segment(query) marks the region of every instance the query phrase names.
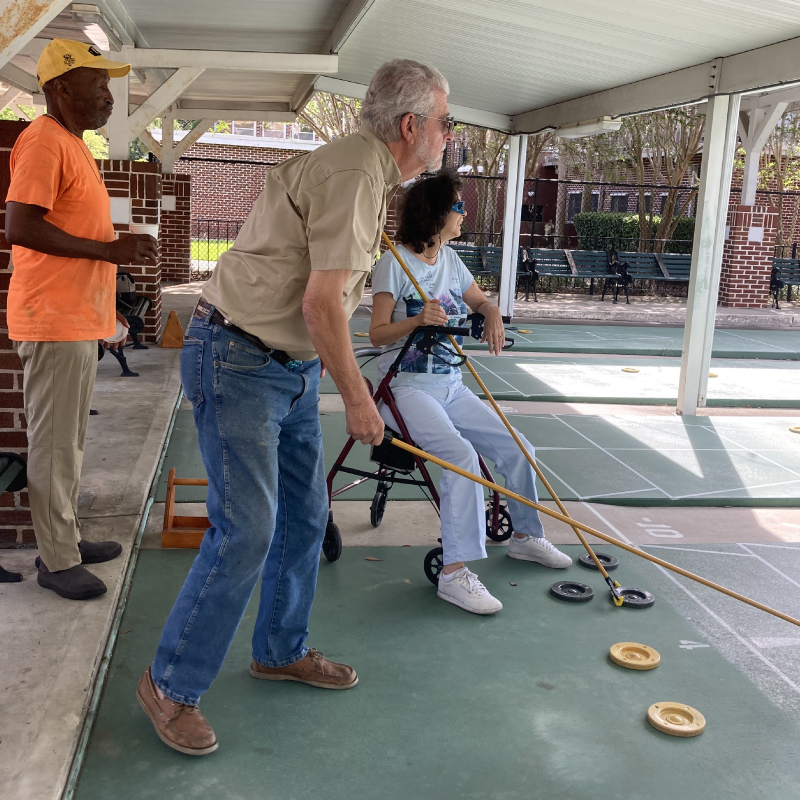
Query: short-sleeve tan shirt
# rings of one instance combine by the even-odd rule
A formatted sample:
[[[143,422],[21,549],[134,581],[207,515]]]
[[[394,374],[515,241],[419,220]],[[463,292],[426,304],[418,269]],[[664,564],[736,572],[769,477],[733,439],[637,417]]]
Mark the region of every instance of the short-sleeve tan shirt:
[[[387,146],[363,125],[360,131],[285,162],[268,172],[264,187],[231,249],[220,256],[213,274],[203,289],[203,297],[219,309],[226,319],[272,347],[285,351],[294,358],[307,360],[317,357],[302,314],[302,302],[311,270],[352,269],[352,274],[341,299],[348,319],[360,302],[367,276],[378,255],[387,206],[400,182],[400,172]]]

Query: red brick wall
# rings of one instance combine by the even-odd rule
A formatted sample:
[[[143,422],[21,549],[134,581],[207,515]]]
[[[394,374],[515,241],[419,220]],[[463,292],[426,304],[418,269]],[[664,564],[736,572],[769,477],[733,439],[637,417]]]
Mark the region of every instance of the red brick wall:
[[[777,208],[762,206],[739,206],[729,208],[728,217],[729,233],[724,245],[720,283],[719,304],[726,307],[747,308],[763,308],[768,306],[770,279],[778,216]],[[763,228],[763,239],[760,243],[749,241],[751,227]]]
[[[11,271],[10,256],[11,248],[3,234],[5,230],[5,199],[9,184],[9,156],[15,141],[29,123],[13,121],[0,121],[0,451],[11,451],[27,455],[26,421],[23,413],[22,386],[22,365],[9,339],[6,319],[7,293]],[[35,547],[35,539],[30,514],[27,491],[11,495],[7,493],[0,495],[0,548],[27,546]]]
[[[155,224],[159,222],[159,209],[162,193],[162,177],[158,163],[117,160],[106,160],[97,162],[111,197],[129,197],[131,201],[131,221],[137,223],[150,223]],[[130,273],[136,281],[136,294],[148,296],[153,304],[145,319],[145,327],[141,338],[148,342],[158,342],[161,332],[161,260],[156,266],[120,265]],[[115,229],[120,232],[128,232],[128,224],[116,224]]]
[[[162,211],[161,216],[160,241],[160,250],[163,282],[184,282],[191,281],[191,176],[187,174],[176,174],[162,176],[162,197],[175,196],[176,211]]]
[[[185,158],[217,159],[251,163],[225,163],[221,161],[195,161],[180,159],[175,163],[175,172],[191,176],[191,209],[192,219],[208,219],[245,220],[262,189],[267,170],[281,162],[309,151],[199,143],[195,143],[185,154]]]

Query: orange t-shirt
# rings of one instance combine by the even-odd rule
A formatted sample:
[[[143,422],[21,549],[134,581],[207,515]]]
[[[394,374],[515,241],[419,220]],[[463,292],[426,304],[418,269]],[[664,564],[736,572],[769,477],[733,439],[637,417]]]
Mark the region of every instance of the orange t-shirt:
[[[115,303],[116,269],[110,262],[52,256],[14,244],[12,248],[13,267],[7,301],[9,338],[19,341],[81,341],[111,336],[115,330]],[[53,119],[43,116],[31,123],[16,141],[10,157],[11,180],[6,200],[48,208],[45,220],[76,237],[106,242],[114,240],[115,234],[111,220],[109,196],[93,157],[83,141],[69,132]]]

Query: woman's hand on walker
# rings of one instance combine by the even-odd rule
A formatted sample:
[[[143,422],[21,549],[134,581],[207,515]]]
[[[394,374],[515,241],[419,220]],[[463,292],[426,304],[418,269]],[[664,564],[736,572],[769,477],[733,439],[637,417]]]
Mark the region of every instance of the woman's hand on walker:
[[[420,325],[429,326],[427,325],[444,326],[448,326],[448,316],[442,308],[438,299],[434,299],[429,302],[424,304],[424,306],[418,317]]]
[[[488,343],[488,349],[490,354],[499,356],[505,343],[505,330],[500,309],[496,306],[491,306],[485,315],[484,329],[481,341]]]

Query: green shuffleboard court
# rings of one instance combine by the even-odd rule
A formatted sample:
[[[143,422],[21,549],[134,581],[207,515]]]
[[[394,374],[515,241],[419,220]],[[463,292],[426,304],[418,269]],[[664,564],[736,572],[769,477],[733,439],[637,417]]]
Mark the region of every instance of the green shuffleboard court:
[[[608,353],[606,354],[680,357],[683,343],[683,327],[598,325],[586,324],[547,324],[529,320],[516,322],[508,329],[508,335],[516,340],[512,352]],[[800,329],[751,330],[747,329],[717,329],[714,336],[712,356],[719,358],[793,360],[800,358]],[[369,332],[369,313],[361,308],[350,322],[353,346],[369,346],[369,338],[355,334]],[[472,339],[465,339],[464,348],[470,350],[485,350],[486,345]],[[523,334],[520,330],[531,331]]]
[[[538,461],[561,499],[639,506],[708,506],[729,505],[752,506],[795,506],[800,488],[800,436],[788,429],[800,424],[798,417],[609,417],[577,415],[513,414],[509,420],[536,447]],[[181,478],[205,477],[191,410],[180,410],[177,416],[155,500],[165,500],[167,472],[173,466]],[[321,416],[327,470],[332,466],[347,440],[344,413],[331,411]],[[346,460],[345,465],[370,472],[378,468],[369,459],[370,449],[357,443]],[[337,497],[342,500],[367,500],[373,497],[377,483],[369,481]],[[205,487],[179,486],[175,494],[178,502],[204,502]],[[419,488],[397,484],[390,490],[389,499],[426,500]],[[339,474],[333,488],[345,485],[356,478]],[[431,464],[431,474],[438,484],[440,470]],[[547,497],[540,484],[540,498]]]
[[[618,552],[627,585],[653,590],[657,602],[648,610],[615,609],[599,574],[575,566],[560,573],[506,558],[503,548],[490,548],[489,559],[476,565],[481,578],[505,607],[492,617],[476,617],[440,600],[421,570],[425,548],[349,548],[335,564],[322,563],[308,641],[328,657],[355,666],[360,683],[349,691],[325,691],[294,683],[257,681],[249,676],[250,640],[259,595],[257,588],[220,675],[200,705],[219,737],[219,751],[198,759],[169,750],[158,738],[135,700],[136,683],[153,656],[163,623],[195,555],[186,551],[141,551],[105,686],[75,794],[76,800],[297,800],[316,797],[332,800],[421,800],[562,798],[571,800],[673,800],[677,797],[737,800],[794,798],[800,781],[800,727],[712,646],[684,649],[678,643],[706,638],[666,600],[657,571],[630,555]],[[654,730],[645,719],[648,706],[659,701],[681,702],[699,710],[707,720],[706,730],[695,739],[676,738]],[[610,645],[626,641],[646,643],[662,654],[659,668],[644,672],[623,669],[609,661]],[[552,597],[547,588],[556,579],[576,579],[593,587],[596,597],[588,604],[564,603]],[[380,556],[380,562],[365,562],[365,555]],[[575,558],[578,546],[564,548]]]
[[[524,353],[496,357],[470,352],[470,361],[495,399],[649,405],[657,404],[676,405],[680,370],[680,360],[676,358],[605,356],[534,356]],[[709,378],[707,406],[800,408],[800,365],[790,361],[712,359],[710,371],[717,377]],[[362,372],[375,386],[377,361],[361,357]],[[321,383],[321,393],[336,393],[337,389],[329,375]],[[480,394],[477,384],[464,366],[462,372],[466,384]]]

